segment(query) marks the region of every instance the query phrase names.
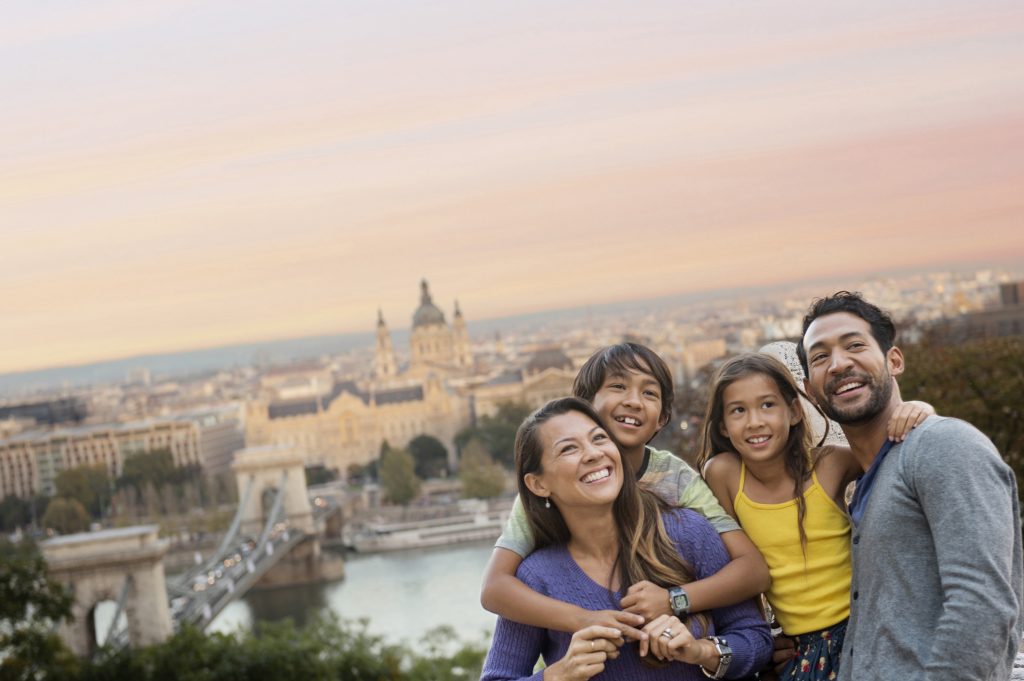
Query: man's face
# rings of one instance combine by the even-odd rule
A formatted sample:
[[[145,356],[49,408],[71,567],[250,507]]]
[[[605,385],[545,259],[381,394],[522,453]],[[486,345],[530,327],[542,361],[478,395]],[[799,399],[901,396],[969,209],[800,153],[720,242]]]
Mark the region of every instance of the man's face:
[[[839,312],[819,317],[809,326],[803,340],[808,366],[807,387],[809,393],[828,416],[840,424],[857,424],[869,421],[885,409],[891,398],[893,387],[893,377],[902,373],[903,359],[900,350],[894,347],[884,354],[872,334],[869,323],[852,313]]]

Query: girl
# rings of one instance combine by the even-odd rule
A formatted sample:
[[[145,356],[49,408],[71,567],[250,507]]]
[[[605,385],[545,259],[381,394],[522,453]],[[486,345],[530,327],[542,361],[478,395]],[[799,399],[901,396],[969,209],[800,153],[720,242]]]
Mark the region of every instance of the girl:
[[[538,547],[520,565],[516,575],[532,589],[587,609],[613,608],[630,585],[645,579],[666,586],[708,577],[730,561],[716,530],[695,511],[670,509],[653,494],[640,490],[632,475],[624,469],[621,455],[588,402],[575,398],[564,398],[547,404],[524,421],[516,436],[516,468],[520,497]],[[605,678],[625,681],[692,680],[711,678],[739,678],[750,675],[770,656],[771,642],[768,629],[753,602],[711,610],[693,617],[692,629],[673,616],[662,615],[647,623],[640,646],[627,646],[618,627],[591,625],[571,634],[499,618],[482,677],[483,681],[532,678],[553,681]],[[643,656],[671,662],[667,667],[640,663]],[[547,668],[534,674],[537,656],[543,656]]]
[[[795,638],[796,653],[780,673],[780,678],[813,681],[835,678],[849,611],[851,570],[850,557],[850,524],[844,508],[843,491],[860,472],[847,447],[838,446],[814,447],[799,397],[803,396],[789,370],[774,357],[753,352],[732,358],[721,367],[714,378],[704,426],[703,443],[697,464],[724,508],[735,517],[767,560],[773,583],[765,594],[785,635]],[[914,402],[893,417],[890,428],[893,439],[899,439],[933,412],[930,405]]]

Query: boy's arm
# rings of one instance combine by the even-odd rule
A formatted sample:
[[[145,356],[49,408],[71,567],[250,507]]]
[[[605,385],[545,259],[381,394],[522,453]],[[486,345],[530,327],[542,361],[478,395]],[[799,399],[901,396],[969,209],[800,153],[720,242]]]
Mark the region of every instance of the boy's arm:
[[[696,510],[706,516],[718,532],[732,560],[712,576],[683,585],[689,599],[691,612],[699,612],[715,608],[731,606],[754,597],[767,590],[771,581],[767,565],[760,553],[732,517],[727,514],[707,483],[698,476],[683,491],[678,505]],[[648,582],[640,582],[630,587],[621,603],[625,610],[643,615],[648,620],[662,614],[672,614],[667,590]],[[710,461],[706,471],[720,467],[714,461],[725,455],[719,455]],[[725,492],[722,497],[731,510],[731,501]]]
[[[512,550],[496,547],[485,570],[481,598],[481,603],[484,608],[509,620],[532,626],[570,632],[575,632],[592,625],[599,625],[619,629],[628,638],[638,640],[647,636],[636,627],[642,626],[644,621],[641,616],[626,612],[609,610],[591,611],[538,593],[517,578],[515,574],[522,558]]]
[[[771,580],[767,564],[758,550],[733,517],[733,510],[731,488],[738,484],[739,466],[735,457],[726,453],[711,458],[704,470],[708,482],[699,477],[688,485],[681,502],[705,515],[719,533],[731,560],[713,576],[693,582],[685,587],[690,599],[693,612],[734,605],[757,596],[769,588]]]

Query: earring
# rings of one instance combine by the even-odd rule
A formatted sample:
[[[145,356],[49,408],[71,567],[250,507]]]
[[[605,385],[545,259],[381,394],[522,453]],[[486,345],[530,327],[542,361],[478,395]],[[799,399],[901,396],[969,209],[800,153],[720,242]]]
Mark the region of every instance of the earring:
[[[550,500],[549,498],[545,498],[545,508],[550,509],[551,507]]]

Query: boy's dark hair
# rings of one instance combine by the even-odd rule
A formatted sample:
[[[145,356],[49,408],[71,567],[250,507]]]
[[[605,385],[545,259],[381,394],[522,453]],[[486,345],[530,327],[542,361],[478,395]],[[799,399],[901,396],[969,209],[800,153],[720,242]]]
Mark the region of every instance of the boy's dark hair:
[[[576,376],[573,387],[573,395],[592,403],[596,394],[602,386],[608,374],[625,374],[631,370],[651,374],[658,382],[661,392],[661,407],[660,420],[667,423],[671,419],[674,396],[674,388],[671,371],[659,355],[645,345],[631,342],[625,342],[606,347],[593,354],[583,365]]]
[[[820,317],[835,313],[846,312],[861,318],[869,324],[872,334],[884,355],[894,345],[896,332],[891,316],[875,305],[866,301],[860,293],[845,291],[814,300],[804,318],[800,340],[797,344],[797,354],[805,376],[809,376],[807,357],[803,340],[810,325]]]

